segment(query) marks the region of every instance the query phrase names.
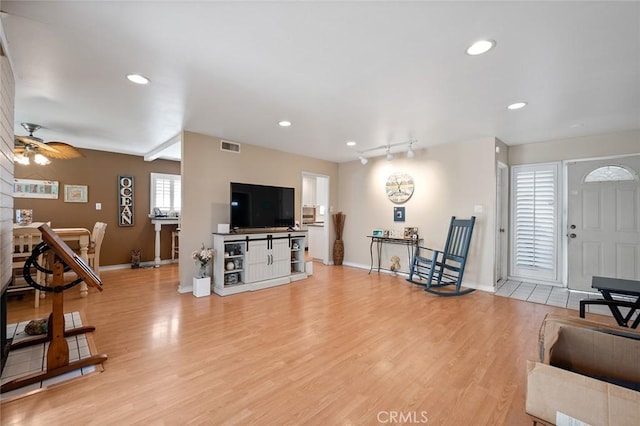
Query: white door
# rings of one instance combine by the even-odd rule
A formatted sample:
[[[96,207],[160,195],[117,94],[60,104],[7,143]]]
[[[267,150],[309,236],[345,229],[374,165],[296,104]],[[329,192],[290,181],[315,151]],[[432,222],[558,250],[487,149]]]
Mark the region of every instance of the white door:
[[[499,163],[497,168],[496,219],[496,246],[495,269],[495,281],[497,282],[507,278],[507,245],[508,241],[507,234],[508,225],[507,221],[508,215],[508,169],[506,165]]]
[[[621,158],[568,163],[567,167],[568,177],[567,233],[568,239],[568,288],[577,290],[592,291],[591,282],[593,276],[602,276],[640,280],[640,182],[637,175],[640,170],[640,155]]]

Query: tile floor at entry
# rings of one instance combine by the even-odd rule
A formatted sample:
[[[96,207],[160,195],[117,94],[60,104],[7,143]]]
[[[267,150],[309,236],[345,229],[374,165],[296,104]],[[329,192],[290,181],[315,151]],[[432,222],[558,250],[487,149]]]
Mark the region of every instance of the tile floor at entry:
[[[597,299],[601,298],[601,294],[597,292],[585,292],[572,290],[562,287],[558,287],[547,285],[537,284],[514,280],[501,280],[494,295],[506,297],[537,303],[577,310],[579,310],[579,301],[585,299]],[[586,305],[586,312],[604,315],[611,316],[611,312],[607,306],[597,305]],[[626,315],[628,308],[621,308],[621,312]],[[628,298],[620,297],[621,300],[633,300]]]

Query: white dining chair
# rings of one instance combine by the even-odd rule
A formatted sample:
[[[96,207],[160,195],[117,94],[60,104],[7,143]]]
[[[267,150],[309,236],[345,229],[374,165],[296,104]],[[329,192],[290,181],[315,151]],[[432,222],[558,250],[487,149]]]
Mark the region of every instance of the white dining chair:
[[[7,290],[10,292],[16,292],[31,289],[27,284],[23,285],[16,285],[18,278],[23,275],[18,273],[18,271],[22,272],[26,261],[31,255],[33,248],[42,242],[42,236],[39,230],[33,227],[19,227],[13,229],[12,273],[14,285]],[[46,285],[46,274],[36,270],[36,274],[35,281],[39,284]],[[34,306],[39,308],[40,298],[44,298],[44,293],[41,293],[40,290],[35,289],[35,297]],[[41,254],[38,259],[38,264],[43,265],[43,257]]]

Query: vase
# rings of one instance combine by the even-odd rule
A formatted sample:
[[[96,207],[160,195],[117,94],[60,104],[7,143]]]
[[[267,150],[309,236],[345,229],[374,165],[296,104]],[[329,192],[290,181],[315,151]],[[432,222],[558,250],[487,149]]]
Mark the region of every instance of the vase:
[[[343,240],[339,239],[340,240],[335,240],[333,248],[333,259],[334,265],[342,265],[342,264],[344,257],[344,245]]]
[[[207,277],[207,264],[203,264],[201,263],[200,265],[198,278],[202,278]]]

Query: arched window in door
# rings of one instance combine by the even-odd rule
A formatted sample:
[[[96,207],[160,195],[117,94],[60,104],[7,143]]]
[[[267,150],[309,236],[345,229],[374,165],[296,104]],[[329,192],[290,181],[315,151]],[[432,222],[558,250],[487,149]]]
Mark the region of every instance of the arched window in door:
[[[590,182],[601,182],[624,181],[633,181],[638,179],[634,172],[622,166],[614,165],[609,165],[597,168],[588,173],[584,180],[585,183]]]

